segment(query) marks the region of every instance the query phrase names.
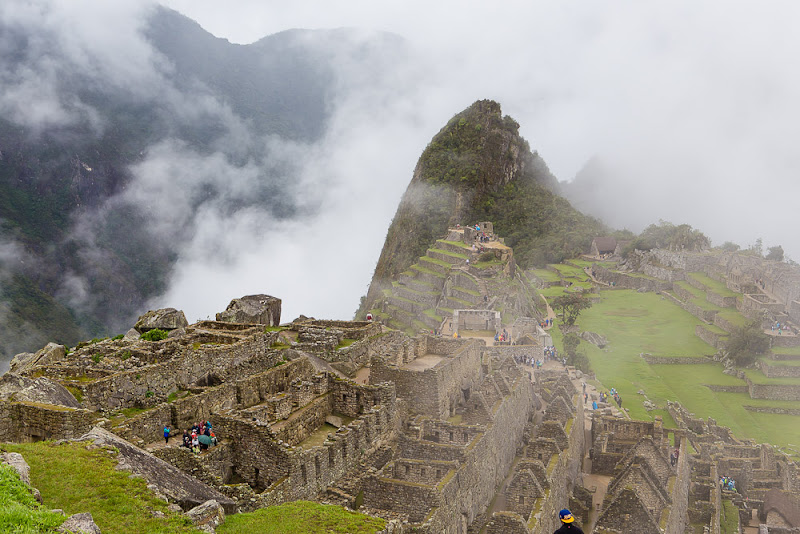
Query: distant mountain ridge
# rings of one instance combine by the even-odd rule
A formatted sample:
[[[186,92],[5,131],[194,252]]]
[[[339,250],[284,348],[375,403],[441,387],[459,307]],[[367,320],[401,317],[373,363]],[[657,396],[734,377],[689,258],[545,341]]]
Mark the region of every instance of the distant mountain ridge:
[[[231,212],[252,206],[280,219],[301,216],[293,203],[294,169],[282,161],[267,161],[264,141],[275,137],[308,144],[318,140],[324,133],[339,91],[347,91],[347,79],[361,68],[380,77],[375,58],[400,52],[404,43],[392,35],[379,35],[366,39],[346,30],[315,31],[295,30],[273,35],[249,45],[237,45],[211,35],[194,22],[174,11],[160,7],[151,11],[141,33],[152,48],[157,76],[149,73],[138,87],[134,77],[113,76],[97,57],[74,57],[62,48],[49,27],[26,27],[0,19],[0,44],[5,51],[0,60],[7,86],[25,86],[34,71],[33,82],[52,83],[54,112],[37,123],[35,109],[0,93],[0,109],[15,110],[0,116],[0,360],[50,341],[70,343],[95,335],[116,333],[128,327],[149,299],[162,293],[177,255],[176,245],[193,234],[190,218],[164,231],[151,225],[153,205],[125,199],[135,173],[150,173],[153,167],[145,166],[155,149],[168,153],[171,146],[198,155],[217,154],[228,168],[259,172],[247,186],[251,189],[226,198],[214,183],[198,182],[179,192],[196,213],[210,198]],[[351,58],[355,71],[338,68],[335,55]],[[131,58],[119,57],[120,68],[137,63]],[[56,314],[65,318],[57,323],[41,319]]]

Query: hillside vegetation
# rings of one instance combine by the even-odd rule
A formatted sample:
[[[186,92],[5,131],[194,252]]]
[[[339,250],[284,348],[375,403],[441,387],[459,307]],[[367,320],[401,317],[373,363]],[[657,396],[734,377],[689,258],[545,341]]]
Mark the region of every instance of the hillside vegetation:
[[[557,194],[557,182],[540,156],[531,152],[529,145],[519,134],[519,124],[508,116],[503,117],[499,103],[487,100],[475,103],[451,119],[433,139],[422,154],[388,231],[386,241],[377,264],[367,300],[369,305],[380,297],[381,290],[411,265],[439,238],[445,234],[449,225],[470,224],[480,221],[493,221],[495,233],[506,237],[506,244],[513,247],[517,263],[523,267],[531,267],[575,256],[588,249],[593,237],[606,231],[601,223],[576,211],[566,200]]]

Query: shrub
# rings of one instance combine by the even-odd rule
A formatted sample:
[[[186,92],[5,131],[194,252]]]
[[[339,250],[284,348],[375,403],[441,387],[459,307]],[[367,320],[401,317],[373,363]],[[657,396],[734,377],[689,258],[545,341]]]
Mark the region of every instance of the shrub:
[[[101,354],[97,353],[93,355],[92,356],[91,358],[94,363],[99,363],[102,359],[103,356]]]
[[[140,338],[147,341],[159,341],[167,338],[168,334],[166,331],[159,329],[153,329],[141,334]]]
[[[120,340],[124,338],[124,334],[119,334],[112,337],[111,340]]]
[[[747,366],[753,364],[757,360],[758,356],[764,354],[769,348],[769,338],[762,332],[760,321],[750,321],[742,327],[738,327],[733,330],[726,344],[725,349],[729,358],[738,366]]]

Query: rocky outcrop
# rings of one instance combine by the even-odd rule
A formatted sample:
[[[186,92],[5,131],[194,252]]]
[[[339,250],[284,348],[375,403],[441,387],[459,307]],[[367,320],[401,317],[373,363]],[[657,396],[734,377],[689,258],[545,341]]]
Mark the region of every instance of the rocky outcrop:
[[[270,326],[277,326],[280,324],[281,310],[281,300],[275,297],[263,294],[251,295],[232,300],[225,311],[216,314],[216,320],[226,322],[252,324],[262,324]]]
[[[603,336],[593,332],[585,331],[581,333],[581,338],[599,347],[600,348],[604,348],[608,343],[607,339]]]
[[[93,520],[91,513],[80,513],[73,515],[64,522],[56,531],[60,533],[83,534],[101,534],[101,531]]]
[[[214,532],[217,526],[224,522],[225,518],[225,513],[221,505],[216,500],[209,500],[188,511],[186,514],[195,526],[206,532]]]
[[[188,322],[183,312],[174,308],[162,308],[164,309],[152,310],[139,317],[134,327],[140,334],[154,329],[159,329],[168,331],[188,326]]]
[[[181,506],[186,511],[210,500],[215,500],[229,513],[234,513],[236,509],[236,503],[216,490],[188,475],[164,461],[100,427],[95,427],[78,441],[90,441],[98,445],[115,447],[119,452],[117,457],[119,468],[129,470],[134,474],[142,476],[153,490]]]
[[[30,402],[63,406],[73,408],[81,408],[82,406],[68,390],[59,384],[47,378],[43,377],[32,379],[8,372],[0,377],[0,399],[18,402]]]
[[[55,343],[48,343],[45,347],[41,349],[34,354],[30,353],[22,353],[18,354],[11,360],[9,371],[13,373],[21,373],[37,365],[46,365],[63,359],[66,355],[66,347]]]

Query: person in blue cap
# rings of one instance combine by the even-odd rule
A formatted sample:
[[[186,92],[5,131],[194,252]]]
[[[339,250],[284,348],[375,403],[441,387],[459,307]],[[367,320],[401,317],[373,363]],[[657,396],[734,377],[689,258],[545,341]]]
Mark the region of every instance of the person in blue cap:
[[[584,534],[582,530],[578,526],[574,524],[574,517],[568,509],[562,509],[559,513],[559,517],[562,523],[562,525],[559,529],[554,532],[554,534]]]

